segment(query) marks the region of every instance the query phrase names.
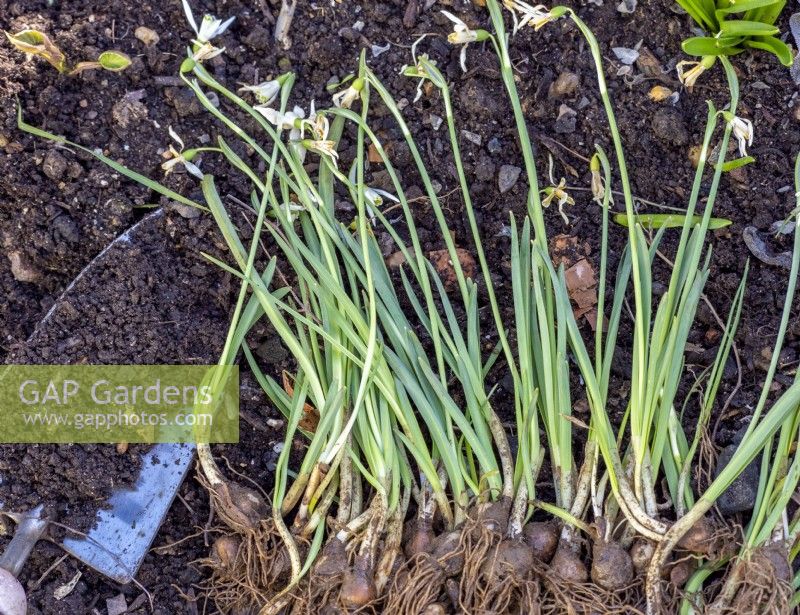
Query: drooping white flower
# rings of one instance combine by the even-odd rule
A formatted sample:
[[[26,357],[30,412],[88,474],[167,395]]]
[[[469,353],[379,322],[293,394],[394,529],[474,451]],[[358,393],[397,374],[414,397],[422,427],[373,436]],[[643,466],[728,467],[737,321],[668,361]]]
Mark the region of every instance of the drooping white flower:
[[[463,44],[460,54],[460,64],[463,72],[467,72],[466,65],[466,55],[468,44],[474,42],[484,40],[488,37],[488,33],[483,30],[472,30],[465,22],[448,11],[442,10],[441,13],[454,24],[453,28],[453,32],[448,35],[448,41],[452,44]]]
[[[394,195],[387,191],[382,189],[372,188],[367,186],[364,191],[365,198],[372,207],[379,207],[383,205],[385,198],[394,203],[400,203],[399,199]]]
[[[677,76],[682,85],[691,91],[697,80],[707,69],[707,68],[703,62],[691,61],[684,60],[679,62],[676,66]]]
[[[235,16],[223,21],[211,15],[205,14],[199,27],[199,29],[190,6],[188,0],[181,0],[187,20],[190,26],[197,36],[196,42],[200,45],[207,43],[224,33],[234,21]]]
[[[227,20],[223,21],[211,15],[206,14],[203,18],[200,25],[199,31],[196,32],[198,41],[203,42],[208,42],[221,35],[227,30],[235,19],[235,17],[231,17]]]
[[[549,22],[555,20],[551,11],[541,4],[533,6],[519,0],[503,0],[503,4],[512,14],[512,18],[514,22],[513,34],[516,34],[519,30],[527,25],[532,26],[536,32]]]
[[[194,61],[198,62],[202,62],[216,57],[224,52],[226,48],[218,48],[208,42],[206,42],[196,46],[191,56]]]
[[[336,107],[349,109],[355,101],[359,99],[364,85],[364,80],[361,78],[356,78],[348,88],[332,96],[333,102]]]
[[[291,203],[285,203],[279,206],[286,214],[287,218],[290,223],[294,221],[297,216],[299,212],[305,211],[305,208],[302,204],[289,202]]]
[[[736,116],[732,120],[732,131],[734,136],[738,142],[739,152],[742,157],[747,157],[747,147],[752,146],[754,133],[752,121]]]
[[[558,185],[548,187],[542,190],[545,196],[541,203],[543,207],[548,207],[554,200],[558,206],[558,210],[565,224],[569,224],[569,220],[563,209],[565,205],[575,205],[574,199],[570,196],[566,190],[566,182],[565,178],[561,178]]]
[[[280,93],[282,85],[279,79],[267,81],[254,85],[244,85],[237,91],[244,92],[252,92],[257,102],[261,105],[267,106],[273,103]]]
[[[280,131],[285,130],[296,131],[294,130],[302,131],[302,122],[305,120],[305,111],[300,107],[296,105],[292,111],[282,112],[266,105],[261,103],[253,108],[262,115]]]
[[[367,203],[367,208],[370,218],[374,218],[371,208],[381,207],[384,203],[384,199],[388,200],[394,203],[400,203],[399,199],[391,193],[385,190],[364,186],[364,197]],[[354,187],[357,187],[356,165],[354,164],[351,168],[347,178]]]
[[[177,165],[182,164],[188,172],[202,180],[204,176],[199,167],[186,158],[183,153],[185,148],[184,142],[178,134],[177,134],[170,125],[168,132],[170,136],[179,146],[178,150],[171,144],[167,147],[172,157],[160,166],[166,175],[172,172]]]
[[[303,139],[298,143],[303,147],[309,151],[316,153],[322,157],[326,157],[337,167],[338,153],[335,148],[336,146],[336,142],[331,140],[309,139]]]
[[[423,60],[435,65],[435,62],[430,61],[427,54],[422,54],[418,60],[416,54],[416,49],[418,45],[428,34],[423,34],[412,44],[411,49],[413,65],[403,65],[400,70],[400,74],[409,77],[416,77],[420,79],[416,91],[416,95],[413,101],[415,103],[420,99],[423,93],[422,89],[426,79],[430,77],[423,64]]]

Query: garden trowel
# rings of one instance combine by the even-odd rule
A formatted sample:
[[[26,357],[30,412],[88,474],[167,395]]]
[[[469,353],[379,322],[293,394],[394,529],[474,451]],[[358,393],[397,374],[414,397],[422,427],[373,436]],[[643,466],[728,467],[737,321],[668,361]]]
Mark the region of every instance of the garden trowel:
[[[85,536],[64,538],[63,548],[72,555],[104,575],[120,583],[128,583],[134,578],[186,475],[194,455],[194,446],[183,444],[155,444],[141,455],[141,469],[135,484],[120,487],[111,493],[106,505],[97,513],[96,524]],[[164,215],[162,209],[149,214],[113,241],[84,269],[59,298],[28,340],[29,347],[37,348],[37,340],[46,340],[45,344],[52,344],[53,329],[58,330],[58,325],[50,322],[62,304],[69,303],[81,279],[100,273],[105,268],[117,266],[127,258],[142,259],[142,254],[126,256],[127,246],[137,244],[137,239],[160,231],[160,222]],[[42,335],[48,328],[50,336]]]

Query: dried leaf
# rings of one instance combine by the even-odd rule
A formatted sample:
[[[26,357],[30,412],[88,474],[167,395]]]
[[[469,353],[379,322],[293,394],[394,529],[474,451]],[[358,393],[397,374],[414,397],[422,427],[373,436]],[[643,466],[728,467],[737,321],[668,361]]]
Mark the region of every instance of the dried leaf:
[[[314,433],[320,421],[319,411],[311,405],[305,402],[303,410],[305,415],[299,420],[298,427],[302,430]],[[293,378],[285,369],[282,373],[282,382],[284,390],[290,397],[294,396]]]
[[[71,580],[64,584],[56,588],[53,595],[56,600],[61,600],[71,593],[80,579],[82,575],[81,571],[78,571],[72,578]]]

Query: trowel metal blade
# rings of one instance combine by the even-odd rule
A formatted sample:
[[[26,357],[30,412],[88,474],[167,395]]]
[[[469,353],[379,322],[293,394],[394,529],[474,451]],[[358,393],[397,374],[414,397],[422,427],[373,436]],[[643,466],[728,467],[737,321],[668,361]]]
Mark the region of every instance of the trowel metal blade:
[[[96,524],[85,537],[64,539],[62,546],[67,552],[104,575],[122,584],[130,582],[137,572],[188,470],[194,455],[194,446],[183,444],[156,444],[142,456],[142,464],[139,476],[135,484],[113,492],[108,501],[110,508],[98,511]]]
[[[182,444],[157,444],[141,455],[141,469],[136,483],[113,490],[106,507],[98,511],[95,525],[84,537],[64,539],[62,546],[69,553],[104,575],[122,584],[130,582],[136,574],[156,535],[186,475],[194,454],[195,446]],[[69,300],[76,284],[82,277],[108,266],[111,250],[115,246],[136,244],[140,233],[149,233],[164,215],[162,208],[148,214],[113,241],[84,268],[62,294],[28,340],[28,344],[36,344],[38,332],[48,326],[59,305]]]

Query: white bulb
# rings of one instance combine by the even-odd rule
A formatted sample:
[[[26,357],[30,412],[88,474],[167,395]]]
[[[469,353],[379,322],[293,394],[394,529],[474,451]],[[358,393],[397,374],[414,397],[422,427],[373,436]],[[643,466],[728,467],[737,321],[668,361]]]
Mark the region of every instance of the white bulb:
[[[22,586],[16,578],[9,572],[4,569],[0,568],[0,615],[26,615],[27,611],[27,601],[25,592]]]

